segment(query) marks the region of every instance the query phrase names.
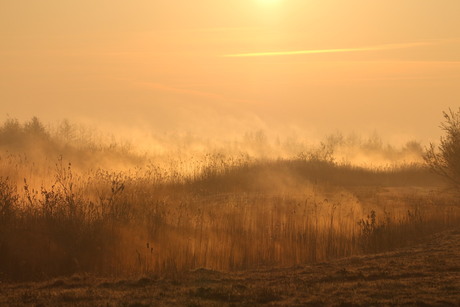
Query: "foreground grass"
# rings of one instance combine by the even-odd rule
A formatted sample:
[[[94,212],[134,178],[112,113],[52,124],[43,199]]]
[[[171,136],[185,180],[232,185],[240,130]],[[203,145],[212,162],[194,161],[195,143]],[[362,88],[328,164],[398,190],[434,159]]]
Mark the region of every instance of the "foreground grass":
[[[107,279],[85,274],[33,283],[0,283],[0,305],[66,306],[240,306],[270,305],[275,306],[358,306],[381,305],[426,306],[458,306],[460,302],[460,239],[460,228],[427,237],[425,242],[390,252],[352,257],[309,265],[304,265],[287,268],[272,268],[226,273],[203,269],[183,272],[173,277],[165,278],[154,275],[141,275],[132,279]]]

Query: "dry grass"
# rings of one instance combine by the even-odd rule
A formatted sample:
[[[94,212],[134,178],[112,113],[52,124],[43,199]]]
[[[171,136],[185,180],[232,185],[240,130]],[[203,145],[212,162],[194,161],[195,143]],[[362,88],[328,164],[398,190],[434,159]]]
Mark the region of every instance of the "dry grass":
[[[265,267],[282,267],[311,263],[400,247],[434,232],[448,228],[459,221],[459,209],[452,196],[433,193],[426,195],[427,187],[418,189],[405,187],[407,172],[424,173],[420,168],[402,169],[399,190],[369,186],[369,179],[385,184],[389,178],[398,178],[398,170],[372,171],[318,161],[278,161],[230,166],[218,162],[208,165],[206,170],[191,177],[161,177],[150,170],[144,174],[116,173],[98,170],[84,176],[75,174],[70,164],[66,164],[60,159],[55,166],[53,184],[41,186],[39,190],[31,187],[26,180],[20,190],[6,178],[1,179],[2,215],[1,250],[1,273],[8,279],[37,279],[83,272],[117,276],[129,276],[143,274],[174,276],[190,270],[205,268],[222,271],[244,270]]]
[[[5,280],[33,280],[77,273],[91,273],[109,276],[137,276],[147,274],[159,276],[179,276],[185,272],[201,268],[223,271],[232,271],[271,267],[285,267],[308,263],[314,263],[366,253],[389,250],[415,242],[430,234],[449,228],[460,220],[458,197],[442,190],[442,182],[422,166],[414,164],[375,169],[333,163],[328,146],[290,159],[251,158],[247,153],[233,155],[216,152],[190,158],[179,155],[153,162],[112,147],[112,156],[104,161],[105,166],[126,156],[128,161],[143,161],[139,166],[108,169],[95,166],[105,152],[110,152],[110,147],[73,147],[50,134],[36,120],[25,126],[12,122],[2,127],[0,135],[10,151],[2,151],[0,159],[0,279]],[[21,149],[31,149],[37,138],[42,150],[50,147],[52,153],[65,152],[71,157],[97,157],[74,166],[61,157],[57,160],[43,159],[43,154],[20,154]],[[19,143],[14,143],[13,132],[21,136]]]
[[[460,286],[460,230],[441,232],[426,238],[424,243],[390,252],[357,256],[349,258],[287,268],[270,268],[226,273],[203,269],[193,270],[178,277],[164,278],[146,277],[111,279],[85,274],[81,274],[33,283],[0,283],[0,305],[19,306],[23,305],[62,306],[262,306],[275,306],[458,306],[460,302],[460,294],[458,290]]]

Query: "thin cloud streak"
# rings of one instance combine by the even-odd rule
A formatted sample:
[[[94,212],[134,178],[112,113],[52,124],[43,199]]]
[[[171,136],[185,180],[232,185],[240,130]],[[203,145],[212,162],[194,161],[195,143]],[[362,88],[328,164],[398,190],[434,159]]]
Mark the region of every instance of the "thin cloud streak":
[[[312,50],[283,51],[267,52],[245,53],[235,54],[231,54],[223,55],[223,57],[251,57],[274,56],[278,56],[301,55],[316,54],[337,53],[355,52],[370,51],[390,50],[395,49],[401,49],[417,47],[421,46],[432,45],[432,43],[424,42],[415,42],[417,43],[394,44],[389,44],[373,46],[357,48],[326,49]]]

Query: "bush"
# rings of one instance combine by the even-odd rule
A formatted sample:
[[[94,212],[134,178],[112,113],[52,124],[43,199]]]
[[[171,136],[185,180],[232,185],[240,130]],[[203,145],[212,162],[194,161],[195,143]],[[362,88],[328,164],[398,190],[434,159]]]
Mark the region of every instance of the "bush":
[[[437,148],[434,144],[430,143],[430,147],[426,149],[424,156],[425,161],[432,171],[447,179],[458,189],[460,189],[460,107],[456,113],[449,108],[449,112],[443,112],[445,121],[441,124],[440,128],[445,132],[445,136],[440,138],[440,144]]]

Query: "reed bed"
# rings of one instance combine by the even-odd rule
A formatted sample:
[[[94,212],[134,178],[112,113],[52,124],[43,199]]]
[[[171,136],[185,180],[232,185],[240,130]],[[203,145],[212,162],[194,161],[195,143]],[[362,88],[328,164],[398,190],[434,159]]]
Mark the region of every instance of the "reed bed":
[[[159,138],[155,142],[161,150],[154,154],[140,154],[129,145],[105,140],[92,132],[64,121],[53,130],[44,126],[36,117],[24,123],[9,119],[0,126],[0,280],[32,280],[84,272],[110,276],[149,275],[177,275],[200,268],[225,271],[301,265],[364,253],[383,251],[413,243],[432,233],[446,229],[459,223],[459,197],[454,192],[445,190],[444,183],[421,164],[407,162],[384,166],[360,167],[345,161],[364,155],[370,157],[381,156],[394,161],[420,161],[421,145],[413,141],[401,149],[385,145],[375,137],[367,141],[335,135],[314,148],[292,139],[271,143],[264,133],[246,134],[242,141],[225,144],[220,148],[189,136],[174,135],[180,142]]]
[[[415,166],[408,166],[398,169],[369,170],[331,162],[305,159],[249,161],[245,159],[225,161],[221,156],[207,157],[200,167],[186,173],[177,170],[155,168],[151,166],[128,171],[75,171],[72,165],[59,158],[53,167],[29,170],[35,166],[26,163],[19,157],[10,156],[1,160],[1,169],[13,176],[0,178],[0,278],[18,280],[48,278],[54,276],[84,272],[112,276],[141,275],[179,275],[185,271],[203,268],[222,271],[255,269],[263,267],[285,267],[317,262],[364,253],[388,250],[421,240],[424,236],[450,227],[460,220],[458,198],[448,193],[440,193],[426,169]],[[21,183],[18,186],[20,171],[27,171]],[[46,176],[35,176],[44,171]]]

